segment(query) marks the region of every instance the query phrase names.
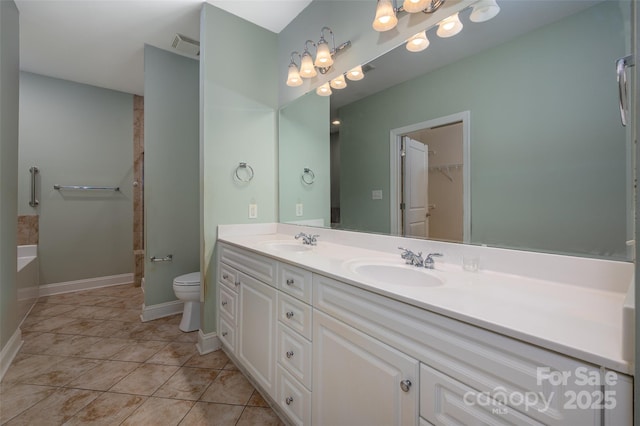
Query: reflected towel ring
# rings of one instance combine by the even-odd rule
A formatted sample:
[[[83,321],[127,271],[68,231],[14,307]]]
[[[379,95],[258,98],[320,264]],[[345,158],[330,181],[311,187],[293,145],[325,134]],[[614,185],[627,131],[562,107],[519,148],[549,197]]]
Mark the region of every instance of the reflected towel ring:
[[[238,166],[236,167],[235,172],[235,176],[238,181],[243,182],[248,182],[252,180],[254,176],[254,171],[252,167],[245,162],[240,162]],[[239,171],[240,169],[244,169],[248,170],[248,175],[244,179],[239,175]]]
[[[309,185],[313,184],[315,179],[315,175],[313,171],[312,170],[308,168],[304,168],[301,177],[302,181],[306,184]]]

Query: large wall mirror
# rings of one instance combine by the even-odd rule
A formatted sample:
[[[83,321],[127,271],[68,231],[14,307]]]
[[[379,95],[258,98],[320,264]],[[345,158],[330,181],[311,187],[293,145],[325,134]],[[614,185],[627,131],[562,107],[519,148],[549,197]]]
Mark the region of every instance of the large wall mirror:
[[[510,248],[630,261],[628,241],[633,237],[633,171],[630,127],[621,126],[615,60],[631,53],[631,1],[568,1],[511,0],[499,2],[502,11],[489,22],[475,23],[469,20],[470,8],[459,13],[463,30],[452,38],[437,38],[434,27],[426,31],[431,44],[424,52],[410,52],[402,45],[364,65],[365,79],[351,82],[328,98],[309,93],[283,108],[280,115],[280,221]],[[313,164],[314,184],[305,184],[303,172]]]

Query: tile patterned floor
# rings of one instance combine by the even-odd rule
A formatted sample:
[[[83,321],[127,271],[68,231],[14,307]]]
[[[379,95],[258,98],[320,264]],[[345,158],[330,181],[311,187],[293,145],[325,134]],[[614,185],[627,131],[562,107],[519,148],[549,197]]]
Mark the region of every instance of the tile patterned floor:
[[[279,419],[258,393],[221,350],[202,356],[196,351],[197,332],[183,333],[178,328],[180,315],[143,323],[139,319],[142,296],[141,288],[125,285],[40,298],[22,325],[24,344],[0,384],[0,425],[155,425],[262,425],[283,425]]]

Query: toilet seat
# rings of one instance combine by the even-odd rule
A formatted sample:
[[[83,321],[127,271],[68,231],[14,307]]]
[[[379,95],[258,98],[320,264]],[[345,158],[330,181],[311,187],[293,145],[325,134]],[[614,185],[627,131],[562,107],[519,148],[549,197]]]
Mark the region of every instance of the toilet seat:
[[[200,286],[200,272],[194,272],[192,273],[186,274],[179,276],[174,279],[174,285],[181,286]]]

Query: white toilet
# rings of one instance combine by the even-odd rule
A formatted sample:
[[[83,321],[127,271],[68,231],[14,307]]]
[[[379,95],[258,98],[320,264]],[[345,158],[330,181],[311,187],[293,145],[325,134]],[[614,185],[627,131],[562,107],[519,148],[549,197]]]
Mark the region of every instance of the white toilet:
[[[182,275],[175,278],[173,282],[173,289],[175,294],[178,299],[184,302],[184,309],[182,319],[178,328],[185,332],[191,332],[199,329],[200,321],[200,293],[201,281],[200,272],[194,272],[188,274]]]

